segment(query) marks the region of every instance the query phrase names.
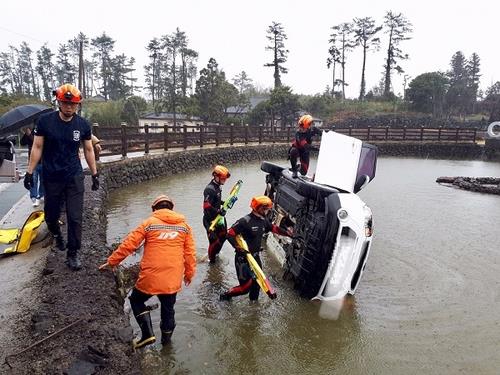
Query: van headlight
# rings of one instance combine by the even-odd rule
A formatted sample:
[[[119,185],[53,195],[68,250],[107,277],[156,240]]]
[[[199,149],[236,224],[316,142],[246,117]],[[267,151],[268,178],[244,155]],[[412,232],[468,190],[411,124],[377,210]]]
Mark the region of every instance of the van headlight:
[[[364,213],[364,222],[365,236],[367,237],[371,237],[373,232],[373,228],[372,213],[371,209],[367,206],[365,205],[363,209]]]

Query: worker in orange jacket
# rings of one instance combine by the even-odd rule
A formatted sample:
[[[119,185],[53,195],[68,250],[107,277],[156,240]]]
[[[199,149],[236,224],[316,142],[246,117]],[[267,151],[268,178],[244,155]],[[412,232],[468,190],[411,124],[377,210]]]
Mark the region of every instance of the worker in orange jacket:
[[[190,284],[195,274],[196,268],[196,258],[195,245],[191,228],[186,222],[184,216],[173,211],[174,203],[167,195],[161,195],[152,202],[153,214],[130,233],[116,250],[109,257],[106,263],[100,266],[100,270],[116,266],[120,263],[129,255],[139,248],[144,240],[144,252],[140,264],[139,276],[135,286],[129,298],[132,310],[142,333],[142,337],[133,344],[137,348],[156,342],[149,311],[144,303],[155,294],[161,302],[161,318],[160,327],[162,334],[161,344],[169,344],[175,325],[175,315],[174,306],[177,294],[181,289],[183,279],[186,286]]]

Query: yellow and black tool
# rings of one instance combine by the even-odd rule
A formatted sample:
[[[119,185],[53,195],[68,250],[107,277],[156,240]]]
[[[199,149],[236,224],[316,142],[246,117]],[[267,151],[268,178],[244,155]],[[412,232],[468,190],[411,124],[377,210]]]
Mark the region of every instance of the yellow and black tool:
[[[244,250],[246,254],[246,257],[251,269],[255,276],[255,279],[262,290],[267,294],[269,298],[273,299],[277,298],[277,294],[267,278],[259,265],[248,249],[248,245],[241,235],[238,234],[235,238],[238,247]]]
[[[226,211],[227,211],[232,208],[234,204],[237,200],[237,195],[239,192],[241,188],[241,186],[243,182],[242,180],[238,180],[237,182],[232,188],[227,199],[223,202],[222,208]],[[215,218],[211,223],[208,230],[210,232],[212,232],[219,223],[223,220],[223,216],[219,214],[218,214]]]
[[[0,243],[9,244],[15,243],[12,247],[6,248],[0,255],[16,253],[23,253],[29,250],[32,242],[36,237],[40,226],[44,221],[44,212],[40,210],[31,213],[23,225],[20,229],[0,229]]]

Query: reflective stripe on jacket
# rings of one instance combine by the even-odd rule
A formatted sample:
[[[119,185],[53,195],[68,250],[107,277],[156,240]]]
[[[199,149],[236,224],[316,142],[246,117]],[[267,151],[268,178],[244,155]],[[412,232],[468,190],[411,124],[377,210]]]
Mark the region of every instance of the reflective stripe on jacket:
[[[194,276],[196,269],[196,254],[194,241],[191,228],[186,222],[184,216],[168,209],[161,209],[156,211],[147,219],[131,232],[127,236],[121,244],[111,255],[108,259],[108,263],[112,266],[116,266],[139,247],[144,240],[144,252],[140,264],[140,273],[135,287],[143,292],[151,295],[176,293],[181,290],[183,276],[190,281]]]

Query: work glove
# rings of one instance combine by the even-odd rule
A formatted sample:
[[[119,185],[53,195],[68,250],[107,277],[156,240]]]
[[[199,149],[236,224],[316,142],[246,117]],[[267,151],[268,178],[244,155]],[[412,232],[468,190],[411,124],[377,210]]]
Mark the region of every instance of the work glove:
[[[31,190],[31,189],[34,185],[33,178],[33,174],[31,173],[26,172],[25,174],[24,181],[23,179],[24,186],[27,190]]]
[[[92,176],[92,185],[91,189],[94,191],[98,190],[99,188],[99,176],[96,172],[96,174]]]

